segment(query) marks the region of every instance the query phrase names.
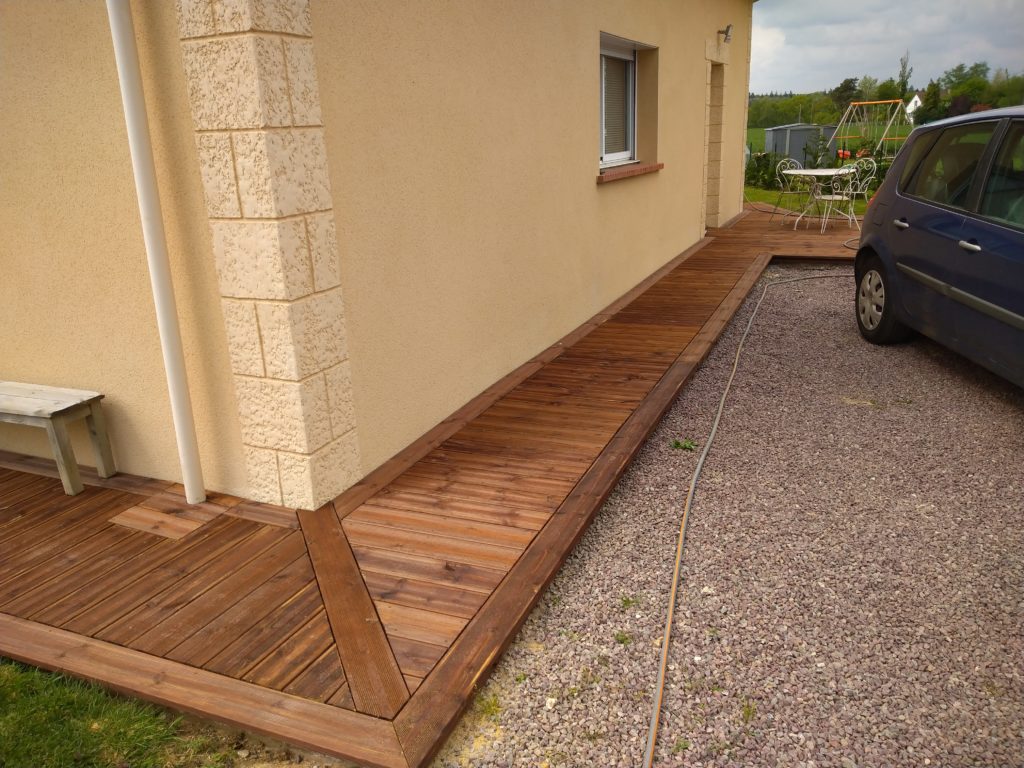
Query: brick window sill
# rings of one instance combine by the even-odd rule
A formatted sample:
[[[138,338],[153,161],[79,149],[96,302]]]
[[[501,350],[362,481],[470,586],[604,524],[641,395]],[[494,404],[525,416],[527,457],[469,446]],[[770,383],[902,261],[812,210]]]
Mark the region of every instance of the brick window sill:
[[[608,168],[597,176],[597,184],[603,184],[631,177],[643,175],[659,171],[664,167],[664,163],[639,163],[623,166]]]

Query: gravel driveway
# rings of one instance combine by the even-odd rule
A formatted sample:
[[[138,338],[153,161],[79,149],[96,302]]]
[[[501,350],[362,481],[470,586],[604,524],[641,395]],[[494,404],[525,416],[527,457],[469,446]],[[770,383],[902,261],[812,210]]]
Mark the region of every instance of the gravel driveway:
[[[921,337],[899,347],[875,348],[859,339],[852,312],[853,280],[830,277],[770,289],[753,327],[691,514],[657,754],[657,765],[916,766],[1024,766],[1024,392]],[[680,515],[693,468],[706,437],[740,337],[761,290],[757,287],[702,367],[641,452],[486,684],[434,765],[439,766],[639,766],[642,762]],[[771,266],[761,284],[794,276],[847,274],[851,267]],[[691,439],[696,450],[671,447]]]

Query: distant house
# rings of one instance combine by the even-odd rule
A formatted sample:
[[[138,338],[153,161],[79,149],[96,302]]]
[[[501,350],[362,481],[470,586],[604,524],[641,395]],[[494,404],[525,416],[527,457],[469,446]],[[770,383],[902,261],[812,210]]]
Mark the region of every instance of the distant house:
[[[923,103],[923,99],[924,91],[918,91],[913,96],[906,104],[905,107],[906,113],[908,117],[913,123],[913,114]]]
[[[743,155],[753,0],[602,0],[553,3],[546,0],[358,3],[317,0],[179,0],[131,3],[188,384],[206,487],[262,501],[315,508],[385,461],[498,379],[588,319],[742,209]],[[181,474],[109,22],[103,0],[59,4],[9,0],[1,4],[0,231],[0,378],[102,391],[115,457],[120,470],[175,481]],[[2,423],[0,449],[50,457],[43,431]],[[91,456],[86,433],[71,435],[79,457]]]

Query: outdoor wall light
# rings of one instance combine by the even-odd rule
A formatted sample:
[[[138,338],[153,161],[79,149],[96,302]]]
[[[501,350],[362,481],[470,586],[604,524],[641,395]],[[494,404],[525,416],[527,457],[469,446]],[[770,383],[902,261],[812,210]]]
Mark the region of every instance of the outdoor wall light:
[[[724,29],[718,30],[718,34],[723,36],[723,43],[730,43],[732,38],[733,24],[728,24]]]

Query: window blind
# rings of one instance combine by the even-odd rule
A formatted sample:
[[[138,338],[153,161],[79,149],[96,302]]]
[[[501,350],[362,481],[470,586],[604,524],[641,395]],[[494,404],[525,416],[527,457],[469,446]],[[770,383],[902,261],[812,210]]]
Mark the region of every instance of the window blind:
[[[630,70],[632,63],[626,60],[602,55],[603,80],[604,84],[603,102],[604,116],[604,154],[630,151],[628,135],[629,121],[628,103]]]

